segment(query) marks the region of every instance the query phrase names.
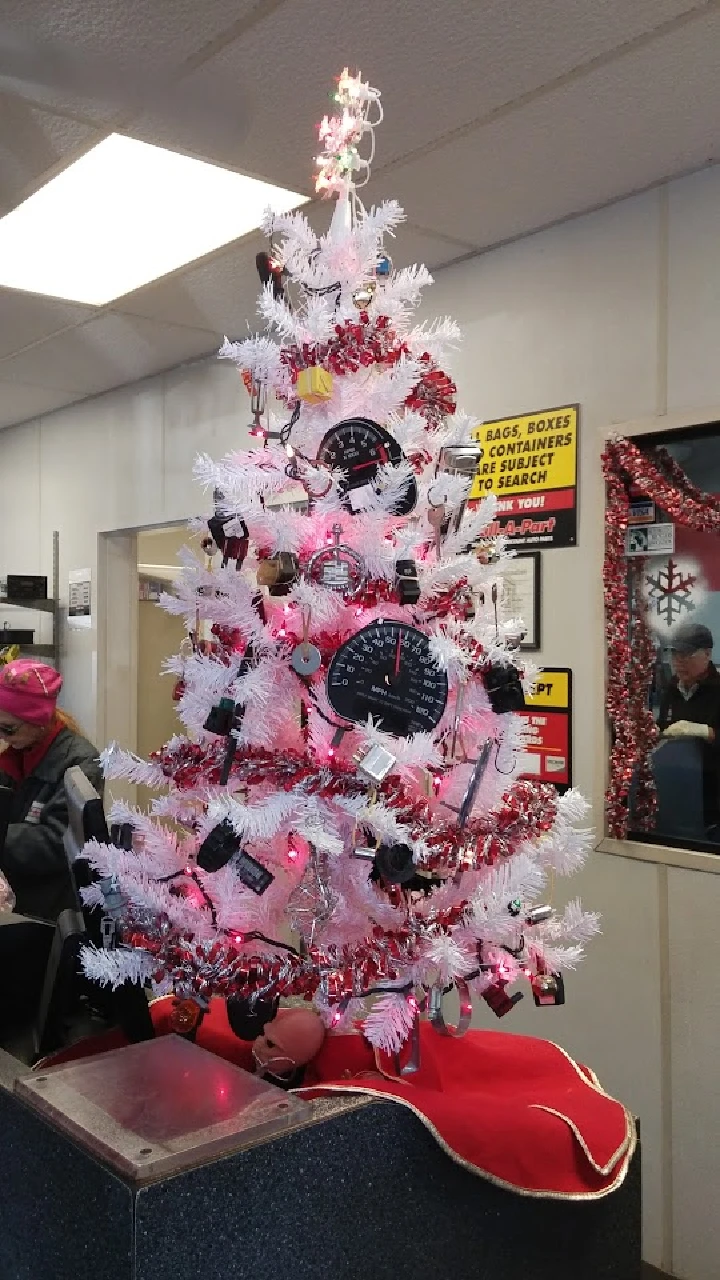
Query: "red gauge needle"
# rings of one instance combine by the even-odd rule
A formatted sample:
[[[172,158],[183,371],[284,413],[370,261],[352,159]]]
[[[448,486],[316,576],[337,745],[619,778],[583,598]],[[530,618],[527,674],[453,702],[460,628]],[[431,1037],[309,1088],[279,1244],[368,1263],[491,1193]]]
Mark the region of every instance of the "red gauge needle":
[[[370,467],[376,467],[383,464],[387,461],[387,450],[382,446],[378,446],[378,457],[370,461],[363,462],[358,464],[352,468],[352,472]]]
[[[402,631],[399,631],[398,636],[395,660],[394,676],[397,678],[400,672],[401,654]]]

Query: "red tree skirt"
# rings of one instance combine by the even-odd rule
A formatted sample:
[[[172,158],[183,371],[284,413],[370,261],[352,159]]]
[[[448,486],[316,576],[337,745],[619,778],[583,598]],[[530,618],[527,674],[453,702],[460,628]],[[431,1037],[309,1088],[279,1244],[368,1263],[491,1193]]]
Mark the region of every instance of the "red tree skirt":
[[[376,1053],[360,1033],[331,1035],[307,1072],[303,1096],[310,1098],[338,1092],[360,1093],[395,1101],[411,1109],[451,1158],[471,1172],[518,1194],[560,1199],[589,1200],[604,1197],[622,1184],[637,1142],[631,1113],[603,1091],[592,1071],[575,1063],[562,1049],[547,1041],[497,1032],[473,1031],[458,1039],[444,1037],[422,1022],[420,1069],[408,1077],[397,1077],[392,1059]],[[224,1001],[215,1000],[197,1033],[197,1044],[245,1069],[252,1070],[251,1045],[236,1038],[228,1025]],[[125,1042],[117,1032],[81,1043],[43,1063],[43,1068],[121,1046]],[[170,1033],[171,998],[151,1006],[157,1034]]]

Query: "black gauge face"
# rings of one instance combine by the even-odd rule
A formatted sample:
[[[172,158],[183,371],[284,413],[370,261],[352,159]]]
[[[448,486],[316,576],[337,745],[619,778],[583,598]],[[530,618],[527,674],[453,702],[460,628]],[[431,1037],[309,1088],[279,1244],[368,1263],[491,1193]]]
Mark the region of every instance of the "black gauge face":
[[[404,455],[396,440],[383,428],[371,420],[361,417],[344,420],[329,430],[321,442],[318,453],[318,462],[345,473],[344,489],[346,506],[353,510],[352,492],[371,484],[375,479],[379,467],[388,463],[396,465],[403,461]],[[405,515],[414,509],[417,499],[417,487],[414,477],[410,477],[405,492],[396,507],[395,514]]]
[[[377,621],[359,631],[338,649],[330,664],[327,677],[328,699],[337,715],[352,722],[364,722],[370,713],[383,730],[401,738],[420,731],[431,732],[442,718],[448,698],[447,676],[437,665],[431,654],[428,637],[418,630],[397,621]]]

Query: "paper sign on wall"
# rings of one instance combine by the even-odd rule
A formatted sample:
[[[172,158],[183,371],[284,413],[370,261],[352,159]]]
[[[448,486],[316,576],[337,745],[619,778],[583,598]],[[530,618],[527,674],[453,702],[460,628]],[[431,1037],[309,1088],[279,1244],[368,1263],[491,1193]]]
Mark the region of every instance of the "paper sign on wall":
[[[470,500],[477,500],[493,492],[498,498],[498,516],[488,530],[490,536],[505,535],[517,546],[550,548],[575,546],[577,541],[577,454],[579,406],[575,404],[482,423],[472,433],[483,447],[483,456],[477,468],[470,494]]]
[[[518,776],[552,784],[564,793],[572,784],[572,671],[567,668],[544,668],[539,674],[533,695],[527,698],[525,711],[517,713],[525,722]]]
[[[675,528],[674,524],[668,522],[628,528],[625,540],[625,555],[629,557],[669,554],[674,553],[675,541]]]
[[[90,628],[92,624],[91,613],[92,598],[91,587],[92,576],[90,567],[85,569],[73,570],[69,571],[68,592],[68,622],[70,626]]]
[[[628,519],[629,525],[645,525],[654,523],[656,514],[655,505],[654,501],[646,498],[631,498]]]

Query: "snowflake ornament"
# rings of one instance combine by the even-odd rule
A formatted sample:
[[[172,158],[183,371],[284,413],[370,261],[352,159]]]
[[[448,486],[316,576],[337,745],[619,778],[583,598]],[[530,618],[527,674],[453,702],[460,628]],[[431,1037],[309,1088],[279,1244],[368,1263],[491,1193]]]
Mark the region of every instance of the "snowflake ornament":
[[[655,574],[647,574],[645,580],[647,588],[646,595],[656,621],[662,621],[668,628],[672,627],[678,617],[685,611],[689,613],[697,607],[697,600],[693,596],[693,590],[699,581],[697,573],[685,572],[680,564],[670,556],[664,565],[659,566]]]

